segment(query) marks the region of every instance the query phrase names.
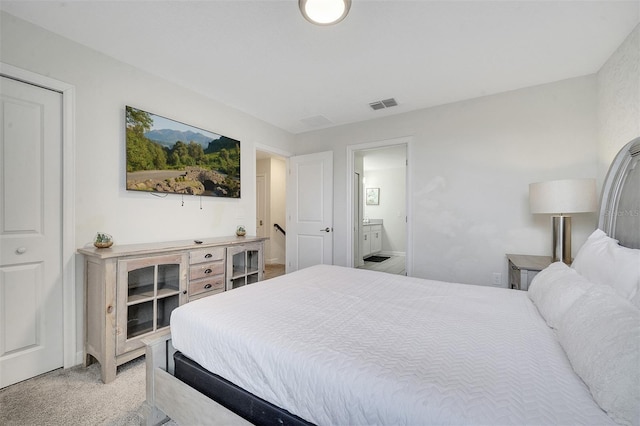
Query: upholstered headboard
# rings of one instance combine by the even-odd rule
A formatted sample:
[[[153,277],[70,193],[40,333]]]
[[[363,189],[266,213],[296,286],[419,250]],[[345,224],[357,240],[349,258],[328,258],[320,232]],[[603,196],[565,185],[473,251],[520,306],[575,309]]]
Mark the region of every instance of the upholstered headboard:
[[[598,226],[608,235],[618,240],[620,245],[631,248],[640,248],[640,137],[626,144],[617,155],[611,165],[603,185]]]

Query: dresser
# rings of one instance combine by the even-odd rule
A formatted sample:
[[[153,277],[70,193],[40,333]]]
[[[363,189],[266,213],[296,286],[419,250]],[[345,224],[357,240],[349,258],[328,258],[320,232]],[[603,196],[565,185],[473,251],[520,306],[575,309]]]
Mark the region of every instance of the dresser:
[[[84,258],[84,291],[85,345],[84,362],[85,366],[97,360],[101,366],[101,378],[105,384],[115,379],[117,366],[143,355],[146,350],[141,339],[170,334],[169,323],[172,310],[185,303],[245,285],[252,284],[262,280],[264,271],[264,237],[233,237],[208,238],[198,243],[192,240],[128,245],[117,245],[104,249],[87,247],[77,250]]]

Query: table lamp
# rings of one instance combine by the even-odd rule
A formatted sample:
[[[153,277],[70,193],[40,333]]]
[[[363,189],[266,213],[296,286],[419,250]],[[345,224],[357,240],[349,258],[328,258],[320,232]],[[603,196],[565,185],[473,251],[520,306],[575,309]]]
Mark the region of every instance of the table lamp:
[[[592,212],[596,210],[597,204],[595,179],[566,179],[535,183],[529,184],[529,197],[531,214],[552,214],[552,260],[555,262],[560,260],[567,264],[571,264],[572,260],[571,253],[571,217],[565,214]]]

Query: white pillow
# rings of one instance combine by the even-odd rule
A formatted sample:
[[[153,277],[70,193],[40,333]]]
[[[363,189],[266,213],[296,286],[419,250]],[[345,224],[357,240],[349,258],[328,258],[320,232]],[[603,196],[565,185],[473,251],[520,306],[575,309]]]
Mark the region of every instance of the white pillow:
[[[557,329],[559,321],[575,301],[586,293],[586,292],[593,284],[580,275],[577,271],[569,267],[564,262],[555,262],[537,274],[532,281],[528,290],[528,296],[536,306],[541,315],[549,326]]]
[[[588,386],[595,401],[617,422],[623,424],[640,425],[640,310],[605,286],[595,285],[568,310],[558,326],[558,338],[570,361],[574,370]]]
[[[580,274],[595,284],[607,285],[612,287],[622,296],[629,300],[633,299],[638,292],[640,285],[640,250],[627,248],[620,246],[617,240],[609,237],[601,230],[597,229],[592,234],[578,252],[572,266]]]

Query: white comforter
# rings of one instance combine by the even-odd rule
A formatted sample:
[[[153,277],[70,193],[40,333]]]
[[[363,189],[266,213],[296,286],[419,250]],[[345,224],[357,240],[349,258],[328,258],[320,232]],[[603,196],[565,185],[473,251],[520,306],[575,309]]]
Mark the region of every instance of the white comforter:
[[[252,393],[309,421],[321,425],[404,424],[519,424],[581,424],[604,425],[613,422],[593,401],[586,386],[574,373],[552,330],[548,327],[524,292],[519,291],[423,280],[348,268],[320,265],[291,274],[192,302],[174,310],[171,318],[172,338],[175,347],[207,369],[224,377]]]

